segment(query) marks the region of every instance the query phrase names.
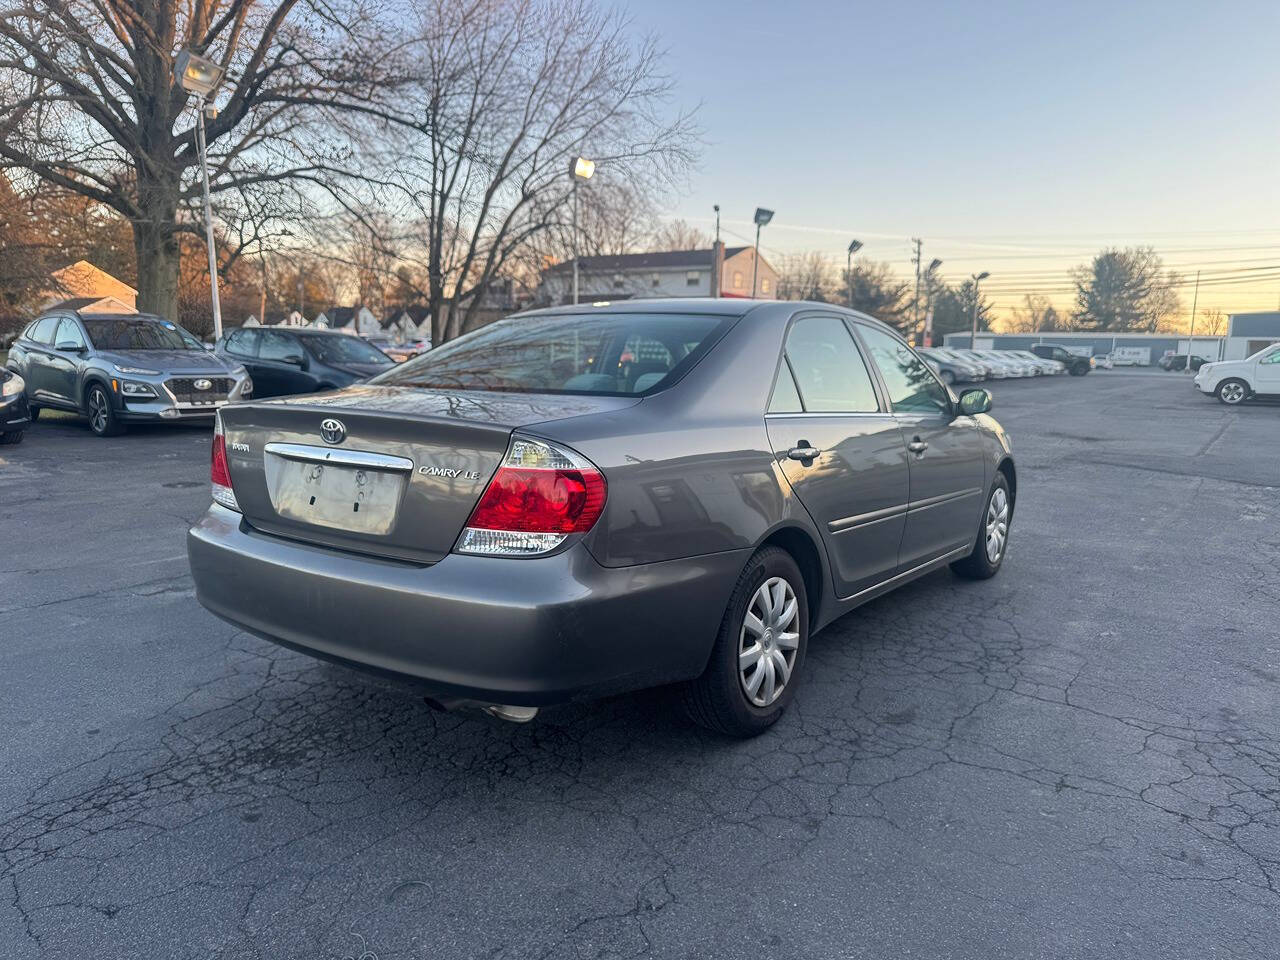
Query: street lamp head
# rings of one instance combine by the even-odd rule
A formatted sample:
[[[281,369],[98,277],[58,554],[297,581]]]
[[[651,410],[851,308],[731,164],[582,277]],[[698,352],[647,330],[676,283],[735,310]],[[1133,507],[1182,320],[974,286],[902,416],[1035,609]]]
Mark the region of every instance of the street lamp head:
[[[769,224],[775,212],[764,208],[757,208],[754,215],[754,222],[759,228]]]
[[[184,89],[201,97],[207,97],[217,86],[223,75],[223,68],[214,61],[199,55],[189,50],[184,49],[177,54],[174,67],[175,79]]]
[[[986,279],[990,276],[989,272],[985,271],[981,273],[974,276],[973,278],[975,282],[979,282]]]
[[[570,170],[571,178],[579,178],[584,180],[588,180],[593,176],[596,164],[595,162],[582,157],[578,157],[572,162]]]
[[[859,240],[855,239],[849,244],[848,253],[850,256],[858,252],[863,247],[863,243]]]

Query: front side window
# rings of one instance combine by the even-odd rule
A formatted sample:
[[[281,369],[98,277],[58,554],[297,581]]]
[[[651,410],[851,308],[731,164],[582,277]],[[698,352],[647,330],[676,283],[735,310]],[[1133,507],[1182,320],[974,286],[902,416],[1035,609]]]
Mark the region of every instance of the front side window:
[[[926,364],[904,343],[886,332],[860,323],[859,330],[884,381],[891,403],[896,411],[935,413],[950,413],[950,402],[946,391],[929,370]]]
[[[1280,347],[1278,347],[1269,354],[1263,357],[1260,362],[1266,364],[1280,364]]]
[[[259,338],[259,331],[251,329],[241,329],[232,333],[227,340],[226,348],[230,353],[244,357],[256,357]]]
[[[173,323],[164,319],[141,317],[88,317],[83,320],[89,339],[97,350],[187,350],[200,349],[196,340]]]
[[[296,358],[301,356],[302,351],[296,340],[292,336],[276,331],[266,330],[261,332],[261,337],[258,356],[263,360],[282,362],[291,357]]]
[[[86,345],[83,337],[76,323],[68,318],[63,318],[58,325],[54,341],[54,345],[71,344],[71,349],[84,349]]]
[[[786,341],[786,358],[790,365],[804,410],[811,413],[876,412],[879,408],[871,378],[860,352],[843,320],[833,316],[813,316],[801,319],[792,326]]]
[[[451,341],[374,378],[375,383],[427,388],[487,390],[522,393],[555,393],[630,396],[651,393],[675,382],[702,357],[737,318],[695,314],[593,313],[512,318],[494,323]]]

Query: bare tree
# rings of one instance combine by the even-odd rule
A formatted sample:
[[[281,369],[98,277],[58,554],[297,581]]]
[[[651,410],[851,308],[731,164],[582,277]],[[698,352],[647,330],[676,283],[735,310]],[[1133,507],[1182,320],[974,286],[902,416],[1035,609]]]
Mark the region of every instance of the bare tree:
[[[13,0],[0,18],[0,164],[90,198],[117,212],[133,226],[140,308],[174,316],[177,310],[181,231],[198,233],[195,129],[189,95],[174,81],[175,53],[186,47],[216,60],[226,71],[218,116],[207,124],[214,189],[223,208],[254,208],[253,196],[283,182],[328,189],[347,152],[340,138],[314,136],[314,128],[345,107],[364,103],[395,61],[381,54],[371,16],[356,0],[271,0]]]
[[[1041,294],[1024,294],[1023,305],[1013,308],[1007,327],[1009,333],[1028,333],[1058,330],[1062,325],[1062,319],[1047,297]]]
[[[376,113],[395,133],[394,150],[368,157],[370,165],[380,160],[389,189],[369,200],[384,206],[400,197],[419,229],[396,244],[400,261],[425,268],[425,300],[433,318],[433,340],[438,343],[467,328],[492,280],[537,240],[553,233],[563,239],[570,218],[571,162],[578,154],[591,158],[609,182],[627,183],[638,192],[675,181],[693,159],[696,133],[688,114],[665,109],[674,85],[662,71],[660,52],[654,38],[632,38],[629,21],[586,0],[430,0],[412,12],[414,40],[404,50],[417,82]],[[580,186],[579,201],[588,195],[593,183]]]
[[[843,276],[843,284],[839,300],[854,309],[872,316],[901,330],[906,328],[911,306],[912,287],[909,283],[897,277],[889,264],[865,259],[860,259],[854,262],[852,270]]]
[[[783,255],[779,262],[777,288],[777,298],[784,300],[810,300],[824,302],[843,299],[837,295],[838,280],[836,270],[831,260],[819,250],[800,253]]]
[[[1154,332],[1178,312],[1179,300],[1176,290],[1179,278],[1175,272],[1165,270],[1160,256],[1150,246],[1120,249],[1107,249],[1095,256],[1089,265],[1076,268],[1070,273],[1076,285],[1076,308],[1072,317],[1075,327],[1084,330],[1139,330]]]
[[[665,222],[655,230],[649,244],[651,250],[658,251],[691,250],[709,248],[712,244],[712,236],[692,226],[682,219],[673,219]]]
[[[1205,336],[1218,336],[1225,330],[1227,319],[1226,315],[1221,309],[1212,308],[1202,311],[1196,318],[1196,332],[1202,331]]]

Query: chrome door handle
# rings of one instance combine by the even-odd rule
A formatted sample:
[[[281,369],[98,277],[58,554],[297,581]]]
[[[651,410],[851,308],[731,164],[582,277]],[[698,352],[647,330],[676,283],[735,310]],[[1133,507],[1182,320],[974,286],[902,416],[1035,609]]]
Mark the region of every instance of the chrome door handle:
[[[928,443],[916,436],[907,446],[908,450],[916,455],[917,458],[922,457],[928,447]]]
[[[819,456],[822,451],[809,445],[807,441],[801,440],[798,445],[787,452],[790,459],[801,461],[811,461]]]

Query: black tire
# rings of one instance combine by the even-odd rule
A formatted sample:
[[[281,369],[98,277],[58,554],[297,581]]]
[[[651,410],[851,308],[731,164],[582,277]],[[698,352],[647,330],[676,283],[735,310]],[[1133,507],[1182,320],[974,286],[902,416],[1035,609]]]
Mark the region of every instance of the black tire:
[[[1089,368],[1086,363],[1073,363],[1070,369],[1070,374],[1073,376],[1083,376],[1088,373]]]
[[[29,412],[32,423],[36,422],[39,418],[42,408],[33,406],[29,406]]]
[[[1215,390],[1216,397],[1223,403],[1230,406],[1235,406],[1244,402],[1250,395],[1250,389],[1246,382],[1237,378],[1230,378],[1221,382]]]
[[[95,381],[88,386],[85,393],[85,408],[88,416],[90,429],[96,436],[107,437],[117,436],[124,431],[124,426],[119,420],[108,392],[102,384]]]
[[[692,721],[711,730],[731,736],[744,738],[759,735],[775,723],[792,699],[805,656],[809,627],[807,594],[801,571],[790,554],[780,548],[770,546],[760,550],[749,561],[734,587],[706,668],[701,676],[680,686],[678,690],[683,708]],[[745,621],[749,606],[756,600],[756,593],[768,580],[781,577],[791,589],[797,604],[795,624],[798,624],[796,644],[787,677],[775,699],[766,706],[758,706],[749,700],[738,661],[746,631]],[[758,647],[764,645],[775,657],[773,640],[753,643]],[[776,650],[785,658],[785,653],[779,645]]]
[[[24,437],[24,430],[14,431],[0,433],[0,445],[15,445],[21,443]]]
[[[969,555],[952,563],[951,568],[957,575],[967,579],[981,580],[993,577],[999,570],[1007,553],[1013,508],[1007,480],[1004,474],[998,471],[984,503],[984,508],[979,521],[977,536],[973,549]],[[999,514],[996,505],[1001,496],[1005,505],[1003,538],[994,561],[988,551],[988,524],[993,514]]]

